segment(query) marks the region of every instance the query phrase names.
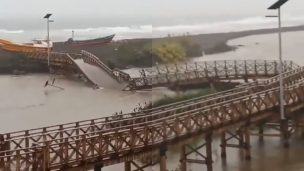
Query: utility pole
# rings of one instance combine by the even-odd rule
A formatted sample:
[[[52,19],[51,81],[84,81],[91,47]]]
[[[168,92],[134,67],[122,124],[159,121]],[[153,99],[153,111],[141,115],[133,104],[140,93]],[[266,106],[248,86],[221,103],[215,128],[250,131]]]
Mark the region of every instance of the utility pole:
[[[47,51],[48,65],[49,71],[50,69],[50,36],[49,31],[50,33],[49,28],[49,23],[54,21],[50,20],[50,18],[52,14],[46,14],[44,17],[45,20],[46,18],[47,22]]]
[[[282,38],[281,21],[281,6],[285,4],[288,0],[279,0],[268,8],[270,10],[278,10],[278,16],[265,16],[268,17],[277,17],[278,19],[278,29],[279,47],[279,89],[280,95],[279,93],[280,101],[280,119],[282,120],[286,120],[284,108],[284,102],[285,104],[284,97],[284,92],[283,77],[282,73],[284,72],[283,60],[282,53]]]
[[[285,4],[288,0],[280,0],[278,1],[268,8],[270,10],[278,10],[278,16],[270,16],[273,17],[278,17],[278,28],[279,48],[279,75],[279,87],[280,107],[280,116],[281,124],[280,122],[281,130],[281,139],[282,137],[284,147],[288,147],[289,145],[288,139],[289,135],[288,126],[288,121],[286,117],[284,107],[285,103],[284,96],[284,92],[283,77],[282,73],[284,72],[282,52],[282,39],[281,20],[281,6]]]

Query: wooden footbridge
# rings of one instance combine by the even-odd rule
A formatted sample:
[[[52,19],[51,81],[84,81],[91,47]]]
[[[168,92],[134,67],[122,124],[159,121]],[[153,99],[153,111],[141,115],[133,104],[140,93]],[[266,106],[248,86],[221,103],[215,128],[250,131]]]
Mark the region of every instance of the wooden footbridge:
[[[80,75],[92,85],[94,86],[98,86],[98,84],[93,78],[88,75],[76,61],[77,60],[83,60],[85,63],[96,66],[105,72],[114,79],[118,81],[119,82],[124,82],[124,81],[128,82],[130,78],[130,76],[122,71],[118,70],[112,70],[98,58],[96,56],[89,52],[83,50],[78,54],[74,53],[74,54],[69,53],[53,52],[50,53],[50,64],[53,70],[65,73],[68,71],[69,72],[76,73]],[[48,62],[48,54],[45,52],[39,52],[31,53],[33,52],[29,53],[24,54],[27,60],[29,60],[33,62],[45,64],[45,66]]]
[[[131,89],[144,89],[162,86],[171,87],[200,84],[206,83],[229,80],[238,80],[242,79],[248,82],[248,79],[255,79],[264,77],[265,78],[277,75],[278,73],[278,61],[262,60],[224,60],[222,61],[206,61],[190,63],[181,64],[163,65],[158,65],[154,67],[140,70],[140,77],[133,78],[129,85]],[[284,64],[285,72],[298,66],[291,61],[285,61]]]
[[[197,85],[205,83],[209,83],[223,81],[239,80],[242,79],[246,82],[250,79],[268,78],[278,74],[278,62],[270,60],[234,60],[212,61],[207,61],[169,65],[159,65],[149,68],[139,69],[138,71],[140,76],[136,77],[132,77],[123,71],[116,69],[111,69],[97,57],[91,53],[83,50],[78,54],[74,54],[54,52],[50,53],[50,64],[54,70],[67,72],[68,71],[79,74],[87,80],[92,85],[96,86],[97,84],[95,80],[79,66],[76,60],[82,60],[86,63],[98,67],[111,77],[120,83],[125,82],[128,84],[126,89],[130,90],[149,89],[162,86],[169,87],[174,87],[192,85]],[[25,53],[26,59],[27,59],[33,62],[37,62],[47,64],[47,53],[43,52],[37,52],[35,53]],[[284,70],[288,71],[293,69],[299,66],[290,61],[284,61]]]
[[[59,125],[2,134],[0,138],[0,170],[54,170],[91,165],[98,171],[104,166],[125,162],[125,171],[141,170],[154,163],[153,161],[147,163],[137,162],[153,153],[158,154],[159,158],[155,162],[159,162],[161,171],[166,171],[166,146],[182,141],[180,164],[182,171],[187,171],[187,163],[197,163],[206,165],[208,171],[212,171],[212,138],[216,133],[221,135],[222,158],[226,158],[226,147],[235,147],[244,150],[246,159],[250,159],[250,128],[262,125],[268,122],[279,122],[282,137],[286,146],[291,132],[288,120],[295,120],[299,113],[304,107],[304,66],[283,73],[287,120],[279,120],[279,102],[278,75],[267,79],[244,84],[233,89],[189,100],[137,112]],[[204,144],[197,147],[190,146],[184,140],[195,136],[201,136],[205,139]],[[188,157],[192,153],[197,153],[202,159],[192,159]],[[234,138],[238,140],[238,144],[233,144],[229,141]],[[205,153],[199,152],[199,148],[205,148]],[[260,129],[259,136],[263,136],[263,129]]]

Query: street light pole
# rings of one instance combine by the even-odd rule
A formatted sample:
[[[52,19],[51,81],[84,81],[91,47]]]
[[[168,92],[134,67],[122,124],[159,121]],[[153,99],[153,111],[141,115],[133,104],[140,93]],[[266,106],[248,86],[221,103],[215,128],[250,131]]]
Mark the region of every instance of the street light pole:
[[[279,102],[280,108],[280,117],[281,121],[280,125],[281,129],[281,136],[283,141],[284,147],[288,147],[289,146],[288,139],[288,121],[285,115],[284,106],[285,105],[284,94],[283,76],[282,74],[284,69],[283,65],[282,54],[282,39],[281,20],[281,6],[287,2],[289,0],[278,0],[278,1],[268,8],[268,9],[273,10],[278,10],[278,28],[279,48],[279,94],[280,104]]]
[[[48,17],[47,19],[47,48],[48,62],[48,67],[50,70],[50,39],[49,28],[49,24],[50,22]]]
[[[284,97],[283,77],[282,73],[284,72],[282,52],[282,38],[281,21],[281,6],[285,4],[288,0],[279,0],[276,2],[267,9],[272,10],[278,10],[278,29],[279,47],[279,89],[280,107],[280,117],[281,121],[287,120],[286,119],[284,109],[284,102],[285,104]],[[269,17],[277,17],[275,16],[266,16]]]
[[[285,103],[284,98],[284,94],[283,81],[283,77],[282,73],[284,72],[283,62],[282,55],[282,39],[281,22],[281,8],[278,8],[278,28],[279,46],[279,61],[280,63],[279,68],[280,72],[279,70],[280,77],[279,75],[280,92],[280,116],[281,120],[285,120],[284,104]]]
[[[53,21],[50,20],[50,18],[52,14],[47,14],[43,17],[47,20],[47,51],[48,63],[48,67],[50,71],[50,40],[49,27],[49,23]]]

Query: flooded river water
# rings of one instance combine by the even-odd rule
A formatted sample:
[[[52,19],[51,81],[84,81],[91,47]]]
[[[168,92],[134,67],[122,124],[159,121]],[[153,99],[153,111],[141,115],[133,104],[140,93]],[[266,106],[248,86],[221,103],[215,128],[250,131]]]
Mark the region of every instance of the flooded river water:
[[[17,76],[4,75],[0,76],[0,117],[1,133],[69,122],[106,116],[110,115],[121,110],[124,112],[132,111],[137,104],[146,101],[150,101],[165,94],[163,89],[157,90],[150,92],[134,92],[122,91],[118,89],[105,88],[95,90],[78,81],[66,79],[65,77],[57,76],[56,85],[65,88],[62,90],[52,87],[43,88],[44,83],[48,79],[48,75],[40,74],[30,74],[23,76]],[[292,138],[289,150],[283,148],[279,138],[265,138],[265,142],[262,146],[254,136],[251,140],[252,150],[252,161],[244,161],[238,149],[227,148],[227,161],[223,162],[220,157],[220,151],[218,138],[214,138],[213,151],[214,171],[268,171],[272,170],[279,171],[299,171],[304,170],[304,146],[303,139],[299,138]],[[230,41],[229,44],[234,45],[241,45],[238,50],[230,52],[212,55],[207,55],[199,58],[193,59],[194,61],[222,59],[277,59],[277,34],[263,35],[246,37]],[[283,53],[285,59],[293,60],[299,64],[304,64],[304,58],[302,52],[302,48],[304,45],[304,32],[296,32],[292,33],[285,33],[283,37],[284,46]],[[179,164],[179,152],[180,147],[178,145],[169,147],[167,155],[168,159],[168,170],[174,170]],[[188,171],[197,171],[206,170],[205,165],[188,164]],[[119,164],[103,168],[103,171],[118,171],[123,170],[123,165]],[[146,169],[150,171],[156,171],[160,169],[158,165]],[[202,142],[199,140],[194,140],[194,144]]]

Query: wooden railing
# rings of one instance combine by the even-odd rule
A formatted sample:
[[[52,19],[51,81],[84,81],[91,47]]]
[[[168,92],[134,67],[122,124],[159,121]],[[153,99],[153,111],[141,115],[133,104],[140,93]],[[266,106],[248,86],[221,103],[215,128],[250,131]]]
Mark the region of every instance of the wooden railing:
[[[228,60],[222,61],[207,61],[192,63],[169,65],[158,65],[154,67],[141,70],[141,77],[133,78],[131,83],[129,85],[131,89],[138,89],[150,87],[180,85],[186,85],[207,82],[211,80],[221,80],[242,79],[246,79],[258,77],[268,77],[273,76],[278,74],[278,61],[264,60],[234,60],[236,61]],[[293,69],[299,66],[290,61],[284,61],[284,72]]]
[[[94,86],[98,86],[98,84],[94,82],[95,81],[91,79],[85,72],[86,71],[82,71],[84,70],[80,67],[79,66],[69,54],[66,54],[67,57],[77,69],[85,78],[90,84]]]
[[[94,65],[101,68],[102,69],[107,72],[110,76],[119,81],[129,81],[130,79],[130,75],[122,71],[118,70],[117,69],[113,70],[110,68],[97,57],[93,54],[84,50],[82,50],[81,53],[83,54],[83,58],[84,62],[88,63],[92,65]]]

